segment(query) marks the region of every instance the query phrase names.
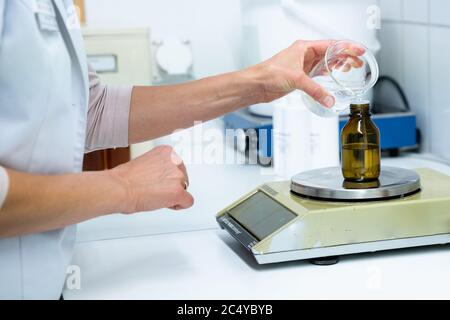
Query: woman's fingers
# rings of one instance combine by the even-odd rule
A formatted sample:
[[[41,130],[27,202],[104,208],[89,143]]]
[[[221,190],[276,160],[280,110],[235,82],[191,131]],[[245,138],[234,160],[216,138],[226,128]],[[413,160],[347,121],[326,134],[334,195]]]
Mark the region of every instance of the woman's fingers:
[[[345,66],[347,70],[347,66],[351,67],[346,71],[348,71],[352,68],[359,68],[363,67],[364,63],[362,60],[357,57],[345,54],[346,55],[340,55],[329,61],[329,65],[330,69],[344,71],[340,69]]]
[[[336,40],[320,40],[318,41],[306,41],[307,46],[312,49],[313,49],[316,55],[322,57],[324,56],[328,48],[336,42]]]
[[[192,207],[194,200],[193,196],[188,192],[185,189],[184,191],[180,191],[180,193],[175,200],[175,204],[172,206],[168,208],[174,210],[179,210],[186,209]]]
[[[171,156],[171,160],[181,171],[184,175],[185,179],[183,183],[183,185],[185,188],[186,189],[189,184],[189,179],[188,175],[187,170],[182,159],[176,152],[172,150]]]
[[[300,80],[297,88],[303,91],[325,107],[330,108],[335,104],[335,100],[333,96],[328,93],[325,89],[310,78],[304,73]]]
[[[346,54],[354,56],[359,56],[363,55],[366,51],[367,50],[363,47],[354,43],[344,41],[344,42],[339,43],[336,45],[335,52],[338,54]]]

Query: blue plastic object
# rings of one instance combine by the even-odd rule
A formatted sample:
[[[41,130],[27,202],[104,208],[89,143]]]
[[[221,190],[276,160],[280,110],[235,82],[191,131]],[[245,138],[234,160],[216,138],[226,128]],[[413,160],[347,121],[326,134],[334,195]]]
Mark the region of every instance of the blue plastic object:
[[[417,144],[416,115],[411,112],[399,112],[401,113],[379,114],[373,115],[372,119],[380,130],[381,150],[392,149],[397,149],[409,147],[415,147]],[[267,157],[272,157],[272,118],[253,115],[246,110],[241,110],[224,116],[225,126],[226,128],[247,130],[252,129],[256,130],[258,139],[258,152],[260,156]],[[341,117],[339,123],[339,129],[338,136],[349,117]]]

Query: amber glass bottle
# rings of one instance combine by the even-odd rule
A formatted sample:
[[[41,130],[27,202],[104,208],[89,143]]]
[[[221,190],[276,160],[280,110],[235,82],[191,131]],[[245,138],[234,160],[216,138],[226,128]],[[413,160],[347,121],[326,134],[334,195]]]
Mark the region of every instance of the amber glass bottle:
[[[380,173],[380,134],[378,129],[371,119],[369,103],[364,102],[351,104],[350,109],[350,119],[344,127],[341,134],[342,154],[341,152],[342,172],[346,181],[359,182],[368,182],[378,180]]]

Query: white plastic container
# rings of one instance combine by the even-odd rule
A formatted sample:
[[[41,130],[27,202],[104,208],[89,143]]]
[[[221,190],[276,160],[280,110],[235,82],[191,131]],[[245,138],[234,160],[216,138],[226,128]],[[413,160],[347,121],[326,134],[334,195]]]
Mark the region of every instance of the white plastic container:
[[[273,126],[274,170],[277,177],[281,179],[290,179],[293,175],[305,171],[324,167],[339,166],[339,147],[338,117],[321,118],[310,112],[305,106],[301,97],[301,93],[297,91],[292,93],[277,101],[275,104],[273,115]]]

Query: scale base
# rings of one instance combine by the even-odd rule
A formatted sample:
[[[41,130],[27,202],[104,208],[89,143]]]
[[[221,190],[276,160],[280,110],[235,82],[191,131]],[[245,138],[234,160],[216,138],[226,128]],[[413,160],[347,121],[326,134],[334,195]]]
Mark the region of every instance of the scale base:
[[[331,257],[321,257],[323,258],[309,259],[310,263],[319,266],[329,266],[334,265],[338,263],[340,259],[340,256],[333,256]]]
[[[450,244],[450,233],[446,234],[402,239],[375,241],[373,242],[343,245],[328,247],[299,250],[280,252],[275,252],[268,254],[253,254],[259,264],[267,264],[300,260],[309,260],[312,264],[323,266],[337,264],[340,256],[355,254],[366,253],[399,249],[403,249],[417,247],[424,247],[428,246]]]

